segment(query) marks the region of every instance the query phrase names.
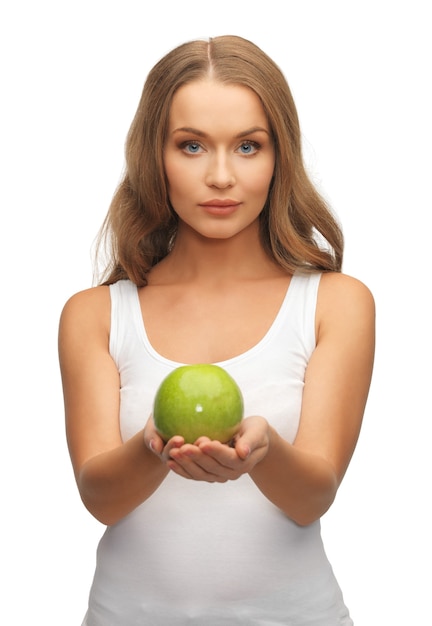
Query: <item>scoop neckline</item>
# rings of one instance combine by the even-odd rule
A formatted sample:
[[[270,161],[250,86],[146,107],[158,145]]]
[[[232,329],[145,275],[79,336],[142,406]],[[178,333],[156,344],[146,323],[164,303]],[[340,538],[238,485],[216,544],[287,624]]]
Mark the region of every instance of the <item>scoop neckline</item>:
[[[277,330],[283,318],[283,314],[288,305],[294,290],[294,285],[298,277],[298,274],[293,274],[290,281],[278,311],[269,328],[263,337],[255,344],[250,348],[244,352],[222,361],[216,361],[213,363],[225,367],[241,361],[252,356],[263,348]],[[141,309],[137,286],[133,283],[131,283],[134,289],[134,296],[133,311],[139,335],[144,343],[149,354],[157,361],[172,367],[179,367],[189,364],[183,362],[170,359],[165,357],[156,350],[151,343],[147,334],[144,320]]]

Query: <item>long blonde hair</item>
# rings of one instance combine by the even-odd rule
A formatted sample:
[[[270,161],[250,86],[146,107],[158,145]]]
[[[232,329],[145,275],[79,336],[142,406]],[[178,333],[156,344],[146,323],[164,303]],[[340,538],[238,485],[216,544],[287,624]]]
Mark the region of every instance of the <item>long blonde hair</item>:
[[[237,84],[249,87],[258,95],[268,118],[275,146],[275,170],[268,197],[260,217],[262,243],[270,256],[290,273],[300,270],[307,271],[341,271],[343,252],[343,235],[338,223],[321,195],[317,191],[306,172],[303,160],[299,122],[295,104],[285,77],[274,61],[252,42],[237,36],[219,36],[206,41],[198,40],[182,44],[165,55],[153,68],[148,75],[136,113],[128,133],[125,148],[125,173],[115,193],[98,238],[98,252],[104,246],[109,258],[101,277],[103,284],[110,284],[126,277],[139,286],[145,285],[147,272],[170,252],[176,235],[177,219],[170,205],[163,163],[163,153],[172,98],[179,87],[192,81],[202,79],[211,73],[212,78],[227,84]]]

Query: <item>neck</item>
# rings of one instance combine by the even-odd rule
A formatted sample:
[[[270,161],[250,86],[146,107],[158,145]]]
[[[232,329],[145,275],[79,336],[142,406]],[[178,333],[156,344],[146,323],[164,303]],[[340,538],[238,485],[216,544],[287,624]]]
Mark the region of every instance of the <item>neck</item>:
[[[234,237],[223,239],[211,239],[203,236],[187,227],[183,227],[179,230],[172,252],[151,272],[158,273],[162,272],[166,276],[170,276],[174,282],[195,282],[216,283],[221,281],[259,278],[284,272],[272,260],[265,251],[260,240],[258,221]]]

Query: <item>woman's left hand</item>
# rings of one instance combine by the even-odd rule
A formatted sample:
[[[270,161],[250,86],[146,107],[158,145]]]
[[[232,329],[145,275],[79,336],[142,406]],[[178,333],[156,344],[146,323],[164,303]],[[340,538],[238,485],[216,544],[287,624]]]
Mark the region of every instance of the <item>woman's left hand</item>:
[[[245,473],[249,473],[255,465],[261,461],[267,454],[269,443],[269,423],[262,417],[254,416],[243,419],[240,429],[230,444],[226,444],[203,437],[199,438],[194,444],[185,444],[179,447],[170,448],[167,464],[172,471],[185,478],[202,481],[223,483],[229,480],[235,480]]]

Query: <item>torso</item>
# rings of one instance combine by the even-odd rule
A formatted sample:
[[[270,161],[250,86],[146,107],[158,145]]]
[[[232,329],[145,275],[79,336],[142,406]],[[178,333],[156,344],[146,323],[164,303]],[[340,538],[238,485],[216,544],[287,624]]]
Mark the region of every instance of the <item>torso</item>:
[[[273,276],[245,281],[227,281],[218,286],[207,286],[191,284],[155,284],[150,281],[148,285],[139,290],[140,303],[145,325],[150,342],[156,351],[168,359],[180,362],[218,362],[227,360],[246,351],[256,344],[264,337],[274,320],[286,294],[291,279],[289,275],[279,272]]]
[[[98,548],[97,563],[86,622],[89,626],[144,623],[174,624],[209,623],[296,623],[310,626],[318,621],[322,625],[351,624],[341,594],[322,545],[319,522],[301,528],[269,503],[247,474],[236,480],[219,485],[183,479],[171,471],[162,484],[146,502],[116,524],[108,528]],[[203,358],[202,342],[216,353],[226,333],[224,315],[232,315],[239,335],[226,352],[237,357],[222,363],[243,390],[246,415],[263,415],[277,432],[289,442],[294,442],[298,428],[303,395],[305,370],[315,347],[315,314],[320,275],[290,279],[288,275],[241,283],[205,293],[202,305],[195,301],[192,284],[174,287],[151,285],[140,290],[141,307],[152,328],[142,327],[136,289],[126,282],[111,287],[112,302],[110,354],[120,373],[120,425],[123,441],[135,436],[150,414],[155,393],[162,380],[177,364],[154,350],[171,351],[170,341],[174,341],[174,361],[180,359],[179,351],[188,349],[183,343],[156,331],[159,322],[166,332],[171,317],[178,320],[179,335],[187,331],[192,338],[191,357]],[[193,329],[200,316],[205,316],[209,338]],[[257,343],[248,352],[238,353],[242,342]],[[169,568],[161,564],[161,549],[170,555]],[[260,334],[269,324],[270,330],[263,339]],[[145,330],[152,332],[151,346]],[[103,286],[100,297],[107,295]]]

